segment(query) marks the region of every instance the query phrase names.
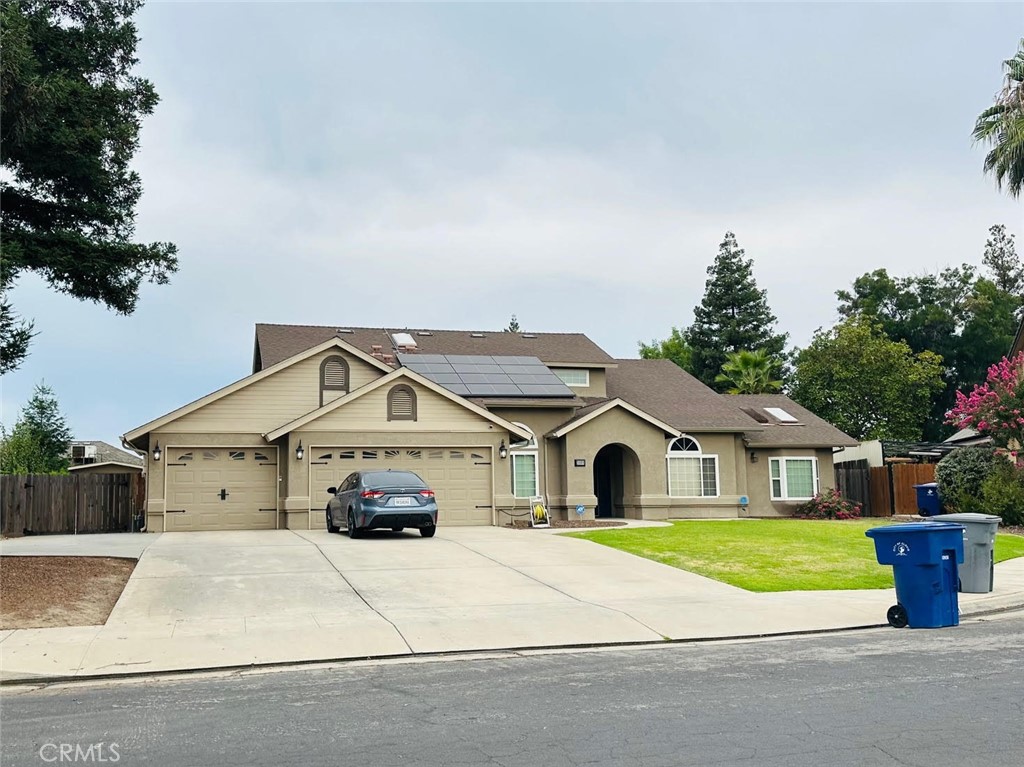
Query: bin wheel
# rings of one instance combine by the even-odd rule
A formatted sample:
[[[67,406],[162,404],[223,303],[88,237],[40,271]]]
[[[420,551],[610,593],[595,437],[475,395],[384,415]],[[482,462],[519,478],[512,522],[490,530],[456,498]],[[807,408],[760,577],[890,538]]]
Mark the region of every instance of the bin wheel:
[[[891,606],[887,613],[887,619],[889,624],[896,628],[902,628],[908,626],[908,619],[906,609],[900,604]]]

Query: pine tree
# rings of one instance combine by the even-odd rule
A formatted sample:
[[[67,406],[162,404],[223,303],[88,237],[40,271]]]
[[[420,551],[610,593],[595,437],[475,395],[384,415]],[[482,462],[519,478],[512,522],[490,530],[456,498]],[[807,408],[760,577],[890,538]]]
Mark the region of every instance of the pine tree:
[[[515,314],[512,314],[510,322],[508,326],[504,329],[506,333],[507,332],[517,333],[521,331],[520,325]]]
[[[778,377],[782,372],[784,349],[789,335],[773,333],[776,320],[768,305],[765,291],[758,288],[752,273],[753,260],[745,258],[744,250],[739,248],[734,233],[727,232],[714,262],[707,270],[709,276],[702,301],[694,310],[695,320],[686,333],[686,340],[692,351],[691,370],[696,377],[709,386],[722,389],[728,386],[715,380],[731,354],[743,350],[761,349],[774,361],[773,377]]]
[[[989,271],[996,286],[1001,290],[1019,299],[1024,295],[1024,266],[1016,250],[1014,234],[1007,234],[1005,225],[999,224],[989,228],[990,237],[986,242],[983,255],[983,264]]]
[[[44,384],[37,384],[31,398],[23,409],[10,434],[4,432],[0,441],[0,463],[3,473],[45,474],[66,472],[69,462],[68,452],[72,438],[72,433],[60,408],[55,394],[52,389]]]

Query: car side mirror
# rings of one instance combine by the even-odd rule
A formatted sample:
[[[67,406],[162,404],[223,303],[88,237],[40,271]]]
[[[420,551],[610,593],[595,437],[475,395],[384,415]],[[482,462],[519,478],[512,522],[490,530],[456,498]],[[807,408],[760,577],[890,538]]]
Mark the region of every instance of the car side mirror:
[[[327,489],[327,492],[332,495],[333,495],[337,494],[337,488],[332,486]]]

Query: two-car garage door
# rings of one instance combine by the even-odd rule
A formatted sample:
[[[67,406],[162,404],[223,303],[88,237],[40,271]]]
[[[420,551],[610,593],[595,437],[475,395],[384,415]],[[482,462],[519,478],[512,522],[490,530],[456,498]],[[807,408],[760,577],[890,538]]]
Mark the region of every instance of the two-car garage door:
[[[215,530],[270,529],[276,528],[278,484],[277,452],[273,447],[263,448],[173,448],[166,451],[166,500],[164,529],[169,532],[180,531]]]
[[[357,447],[315,448],[310,449],[311,506],[311,527],[325,528],[324,510],[328,500],[327,488],[340,485],[351,472],[394,469],[413,471],[421,477],[436,494],[440,525],[492,525],[493,507],[491,449],[486,447],[361,448]]]

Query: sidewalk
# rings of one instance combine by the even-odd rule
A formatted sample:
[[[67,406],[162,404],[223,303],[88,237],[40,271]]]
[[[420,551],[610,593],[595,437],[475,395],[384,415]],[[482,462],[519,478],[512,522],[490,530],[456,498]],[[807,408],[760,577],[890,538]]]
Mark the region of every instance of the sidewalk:
[[[579,539],[492,528],[448,529],[426,544],[417,537],[358,543],[321,531],[212,534],[197,539],[186,534],[110,536],[120,552],[137,546],[143,557],[105,626],[0,631],[0,682],[6,684],[280,664],[458,652],[688,641],[814,632],[885,625],[886,609],[896,601],[893,590],[754,593]],[[1024,606],[1024,557],[996,565],[994,593],[959,595],[962,617]],[[45,545],[54,553],[107,553],[99,536],[79,536],[77,541],[4,542],[5,555]]]

